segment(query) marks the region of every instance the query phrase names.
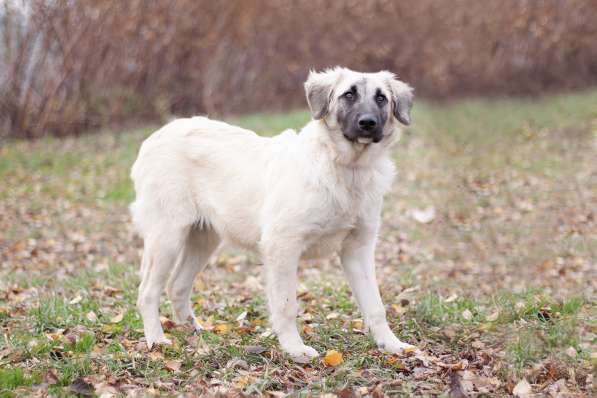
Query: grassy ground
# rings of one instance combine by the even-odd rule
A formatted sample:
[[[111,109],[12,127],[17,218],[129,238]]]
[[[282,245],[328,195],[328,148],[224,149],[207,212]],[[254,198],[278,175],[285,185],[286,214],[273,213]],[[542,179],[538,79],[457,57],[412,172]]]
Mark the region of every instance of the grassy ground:
[[[444,105],[421,102],[415,106],[414,123],[394,152],[400,175],[387,199],[377,257],[382,292],[394,330],[404,340],[418,346],[424,354],[396,356],[380,353],[362,330],[362,321],[335,259],[305,264],[301,269],[301,325],[306,342],[322,353],[332,349],[342,352],[344,362],[332,368],[320,360],[308,365],[294,365],[281,353],[267,325],[258,259],[232,250],[224,252],[196,282],[195,308],[206,331],[198,335],[169,321],[169,303],[163,302],[164,325],[176,344],[148,352],[143,343],[141,322],[134,306],[141,243],[130,229],[126,206],[133,197],[128,172],[140,143],[152,129],[88,136],[60,141],[52,139],[9,143],[0,149],[0,328],[0,396],[123,394],[210,392],[307,396],[327,392],[342,396],[387,395],[501,396],[524,392],[528,382],[533,393],[552,395],[592,396],[597,355],[597,310],[595,304],[597,281],[597,91],[532,100],[470,100]],[[309,116],[303,111],[279,115],[254,115],[232,121],[266,134],[301,125]],[[431,207],[436,215],[430,223],[418,222],[412,214]]]

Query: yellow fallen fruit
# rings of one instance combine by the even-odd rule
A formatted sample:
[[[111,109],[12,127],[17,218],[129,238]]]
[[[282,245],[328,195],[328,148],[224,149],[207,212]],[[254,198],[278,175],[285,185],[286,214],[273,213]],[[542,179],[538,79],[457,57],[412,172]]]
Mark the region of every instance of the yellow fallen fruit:
[[[328,350],[324,358],[324,361],[325,365],[330,366],[337,366],[343,363],[343,357],[341,353],[335,350]]]
[[[214,330],[219,334],[226,334],[230,331],[230,327],[226,324],[219,324],[215,326]]]

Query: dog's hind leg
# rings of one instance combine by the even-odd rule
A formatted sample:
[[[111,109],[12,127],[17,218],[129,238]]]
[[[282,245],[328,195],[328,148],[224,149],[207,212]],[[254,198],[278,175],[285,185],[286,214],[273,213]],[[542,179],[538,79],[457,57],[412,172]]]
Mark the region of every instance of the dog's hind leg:
[[[156,233],[145,237],[145,245],[142,263],[142,278],[137,303],[138,308],[143,320],[145,336],[149,348],[158,343],[169,344],[170,342],[165,336],[159,318],[159,306],[161,293],[166,283],[169,274],[176,261],[188,235],[189,227],[178,227],[167,225],[155,229]]]
[[[204,269],[207,264],[210,257],[217,248],[220,242],[220,238],[214,230],[208,227],[193,227],[188,235],[182,253],[168,283],[167,290],[168,295],[171,301],[175,320],[180,323],[190,322],[197,331],[201,329],[192,309],[191,297],[194,280],[199,272]]]

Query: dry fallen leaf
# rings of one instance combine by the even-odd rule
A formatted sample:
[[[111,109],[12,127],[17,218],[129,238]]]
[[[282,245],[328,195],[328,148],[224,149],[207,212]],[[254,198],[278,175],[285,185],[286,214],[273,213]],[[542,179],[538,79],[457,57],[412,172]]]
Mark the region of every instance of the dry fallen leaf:
[[[482,341],[476,340],[470,345],[474,348],[478,349],[482,349],[486,346],[485,345]]]
[[[245,352],[253,354],[260,354],[268,350],[267,349],[267,348],[257,345],[250,345],[245,347]]]
[[[492,322],[496,321],[499,317],[499,311],[497,310],[495,311],[486,317],[486,319],[488,322]]]
[[[462,316],[465,320],[469,321],[472,320],[473,316],[472,312],[470,310],[466,309],[462,312]]]
[[[402,314],[408,311],[408,309],[404,307],[399,304],[392,304],[391,306],[393,310],[396,314]]]
[[[341,353],[335,350],[328,350],[324,358],[324,361],[325,365],[330,366],[337,366],[343,363],[343,357]]]
[[[457,294],[453,294],[451,295],[447,298],[445,300],[446,303],[450,303],[454,301],[458,298],[458,295]]]
[[[362,330],[363,330],[364,326],[363,320],[361,319],[355,319],[351,321],[353,329]]]
[[[575,348],[573,347],[568,347],[565,352],[569,357],[574,358],[577,356],[577,352]]]
[[[566,385],[566,380],[564,379],[559,379],[559,380],[547,387],[544,391],[547,391],[548,394],[553,397],[561,397],[563,398],[572,395],[568,395],[569,391]]]
[[[466,369],[468,365],[468,361],[465,359],[463,359],[456,363],[449,363],[437,362],[437,366],[438,365],[443,368],[452,370],[454,371]]]
[[[219,334],[226,334],[230,332],[230,328],[229,325],[225,324],[219,324],[214,327],[215,332]]]
[[[180,361],[174,360],[170,360],[166,362],[165,361],[164,367],[168,370],[175,372],[179,371],[182,365],[182,362]]]
[[[73,305],[78,303],[82,301],[82,296],[79,295],[77,296],[71,300],[70,299],[69,304]]]
[[[233,358],[226,363],[226,368],[237,369],[242,369],[246,370],[250,369],[248,364],[245,360],[238,358]]]
[[[93,385],[92,385],[83,379],[84,378],[78,377],[80,378],[75,379],[72,384],[71,384],[69,389],[76,394],[80,395],[81,396],[93,396],[94,394],[94,390]]]
[[[432,205],[422,210],[416,209],[411,210],[411,214],[414,219],[419,222],[425,224],[431,222],[435,217],[435,209]]]
[[[255,382],[255,377],[254,377],[250,375],[241,375],[243,376],[239,376],[233,380],[233,382],[234,386],[241,389],[246,387],[246,386]]]
[[[44,374],[43,381],[49,385],[53,385],[58,384],[60,380],[54,371],[50,369],[47,373]]]
[[[335,319],[337,319],[339,316],[340,315],[336,312],[333,312],[329,313],[326,317],[326,319],[330,320]]]
[[[173,321],[168,318],[161,316],[160,317],[160,321],[164,329],[167,330],[174,328],[176,325]]]
[[[532,389],[530,385],[527,381],[526,379],[522,379],[517,383],[512,392],[513,395],[519,398],[525,398],[530,397],[532,393]]]
[[[303,320],[307,322],[313,321],[313,315],[310,313],[304,313],[302,316]]]
[[[273,333],[273,332],[270,328],[266,329],[263,333],[262,332],[260,336],[264,338],[270,337]]]
[[[91,311],[86,314],[86,318],[91,322],[96,322],[97,320],[98,319],[96,314],[92,311]]]
[[[458,372],[449,372],[450,379],[450,383],[449,396],[452,398],[467,398],[468,396],[466,389],[461,376]]]
[[[245,319],[248,313],[246,312],[248,311],[245,311],[241,313],[236,319],[236,321],[240,321],[239,322]]]
[[[303,327],[303,331],[304,333],[309,335],[314,333],[314,328],[308,325],[304,325]]]
[[[457,334],[455,328],[451,326],[448,326],[442,330],[442,333],[447,337],[451,339],[455,338]]]
[[[120,312],[115,316],[110,319],[110,323],[118,323],[122,321],[124,316],[124,312]]]

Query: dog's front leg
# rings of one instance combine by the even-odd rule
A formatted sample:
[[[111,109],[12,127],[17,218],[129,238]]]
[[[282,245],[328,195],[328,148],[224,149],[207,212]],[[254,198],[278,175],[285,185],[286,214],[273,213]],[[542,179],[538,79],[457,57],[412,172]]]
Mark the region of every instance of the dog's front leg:
[[[304,363],[310,361],[310,359],[318,356],[318,352],[311,347],[305,345],[299,334],[296,323],[298,308],[296,295],[297,285],[297,270],[302,248],[298,245],[277,239],[270,242],[264,242],[263,251],[266,275],[266,288],[272,326],[282,348],[294,361]]]
[[[364,226],[353,231],[345,241],[341,253],[341,259],[343,267],[364,318],[365,325],[372,335],[377,345],[383,350],[393,353],[401,352],[406,348],[413,348],[413,346],[399,340],[390,329],[386,317],[386,312],[379,291],[376,279],[374,256],[377,228]]]

